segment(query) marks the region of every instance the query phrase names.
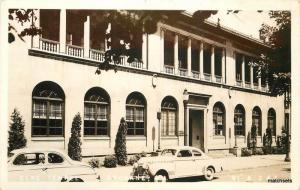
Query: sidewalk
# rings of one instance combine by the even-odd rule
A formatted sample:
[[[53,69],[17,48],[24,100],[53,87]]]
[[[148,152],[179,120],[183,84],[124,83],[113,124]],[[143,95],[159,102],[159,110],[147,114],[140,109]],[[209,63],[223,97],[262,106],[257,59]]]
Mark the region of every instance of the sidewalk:
[[[260,167],[264,167],[276,165],[286,165],[291,163],[284,162],[285,155],[260,155],[262,156],[240,157],[230,157],[218,158],[222,164],[224,171],[229,171],[247,169]],[[113,182],[111,181],[119,182],[124,181],[122,182],[127,182],[129,178],[130,174],[132,170],[132,166],[119,166],[115,168],[108,168],[102,167],[98,169],[97,170],[101,177],[101,180],[104,181]]]

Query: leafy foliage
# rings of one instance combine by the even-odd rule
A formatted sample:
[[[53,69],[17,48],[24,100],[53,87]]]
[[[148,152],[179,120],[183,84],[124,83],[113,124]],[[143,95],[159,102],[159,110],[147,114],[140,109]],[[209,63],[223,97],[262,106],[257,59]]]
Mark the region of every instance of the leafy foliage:
[[[17,109],[14,109],[14,110],[10,117],[11,117],[11,122],[9,127],[8,148],[8,153],[9,153],[13,150],[22,148],[26,147],[27,140],[24,135],[24,130],[25,124],[20,113]]]
[[[116,155],[117,163],[120,165],[126,165],[127,161],[126,141],[127,129],[127,124],[124,119],[123,117],[120,122],[120,123],[116,137],[114,150]]]
[[[251,137],[250,140],[250,146],[253,150],[254,152],[257,146],[257,129],[256,125],[252,125],[251,127],[251,131],[250,136]]]
[[[92,158],[92,159],[88,161],[88,164],[93,168],[99,168],[100,167],[100,163],[99,159],[95,158]]]
[[[113,168],[117,166],[117,158],[113,155],[109,155],[105,157],[104,162],[104,166],[108,168]]]
[[[35,14],[35,10],[37,9],[9,9],[9,13],[8,18],[11,22],[9,22],[8,27],[8,42],[11,43],[15,41],[15,35],[17,35],[23,42],[25,36],[35,36],[41,34],[41,29],[35,26],[35,21],[37,20],[37,16]],[[26,27],[21,30],[23,31],[17,31],[16,27],[13,26],[12,21],[15,21],[23,26],[27,23],[30,23],[29,27]]]
[[[80,140],[81,134],[81,123],[82,123],[80,113],[76,114],[73,120],[72,125],[71,132],[71,136],[69,140],[68,147],[68,155],[69,155],[71,159],[79,161],[81,161],[82,157],[81,152],[81,138]]]

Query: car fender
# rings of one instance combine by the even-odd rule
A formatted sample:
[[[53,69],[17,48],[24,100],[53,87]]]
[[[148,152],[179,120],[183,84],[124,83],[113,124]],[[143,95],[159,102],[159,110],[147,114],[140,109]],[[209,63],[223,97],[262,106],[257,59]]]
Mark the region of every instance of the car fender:
[[[173,162],[167,162],[169,163],[164,162],[166,163],[161,164],[163,163],[153,163],[149,165],[149,171],[152,176],[154,176],[158,171],[163,170],[167,172],[169,176],[169,177],[173,175],[174,175],[175,171],[175,167]]]

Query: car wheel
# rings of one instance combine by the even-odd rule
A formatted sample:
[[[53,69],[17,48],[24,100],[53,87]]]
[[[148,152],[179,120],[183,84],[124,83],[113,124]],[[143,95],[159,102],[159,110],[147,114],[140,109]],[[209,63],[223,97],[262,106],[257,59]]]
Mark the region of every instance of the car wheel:
[[[69,181],[70,182],[85,182],[80,178],[74,178]]]
[[[211,181],[214,177],[215,170],[213,169],[215,168],[209,167],[207,168],[206,168],[204,176],[207,181]]]
[[[154,182],[167,182],[168,180],[168,175],[164,173],[159,173],[155,175],[154,178]]]

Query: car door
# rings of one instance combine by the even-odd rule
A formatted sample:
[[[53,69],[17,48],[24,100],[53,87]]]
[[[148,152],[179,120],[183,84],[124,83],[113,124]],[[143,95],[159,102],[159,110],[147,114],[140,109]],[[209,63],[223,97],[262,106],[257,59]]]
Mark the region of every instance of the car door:
[[[47,164],[46,162],[47,177],[49,181],[61,181],[63,177],[67,177],[71,175],[73,175],[72,172],[73,171],[68,161],[64,159],[63,155],[60,154],[55,152],[48,152],[47,155]]]
[[[197,171],[195,171],[197,175],[202,175],[203,173],[203,168],[205,167],[206,163],[207,163],[206,158],[204,155],[204,153],[199,150],[192,150],[193,155],[195,159],[195,170]]]
[[[19,155],[15,155],[17,156],[10,162],[8,172],[8,180],[11,181],[37,181],[37,182],[46,180],[45,161],[45,154],[43,153],[20,153]]]
[[[177,156],[175,162],[175,174],[177,177],[184,176],[191,176],[195,174],[195,160],[193,156],[191,151],[187,149],[182,149],[178,151]]]

